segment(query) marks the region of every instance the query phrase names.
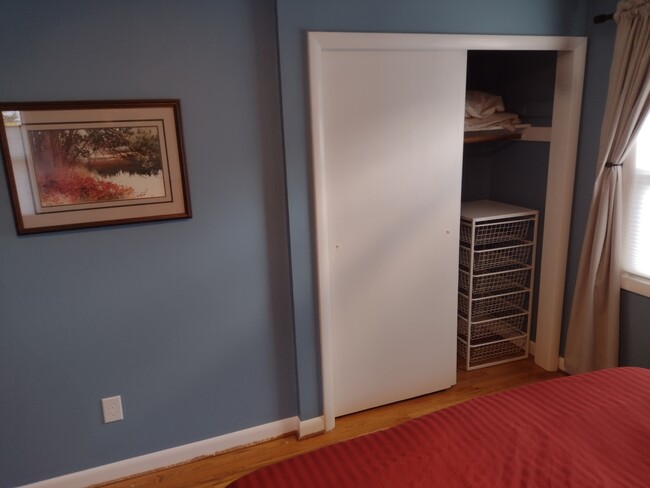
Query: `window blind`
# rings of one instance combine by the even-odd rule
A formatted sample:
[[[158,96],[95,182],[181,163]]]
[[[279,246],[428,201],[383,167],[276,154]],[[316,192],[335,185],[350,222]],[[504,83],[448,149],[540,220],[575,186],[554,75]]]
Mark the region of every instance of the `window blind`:
[[[626,203],[626,215],[625,250],[623,264],[624,270],[635,275],[650,279],[650,118],[646,118],[641,131],[636,141],[636,156],[628,160],[627,164],[632,163],[631,171],[627,171],[626,175],[630,180],[627,186],[629,193]]]

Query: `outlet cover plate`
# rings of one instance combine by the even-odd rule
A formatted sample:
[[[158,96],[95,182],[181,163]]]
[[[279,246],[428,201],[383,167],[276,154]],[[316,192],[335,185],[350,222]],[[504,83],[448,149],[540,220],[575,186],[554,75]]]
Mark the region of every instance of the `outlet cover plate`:
[[[104,419],[104,423],[108,423],[120,420],[124,420],[121,400],[121,396],[113,396],[101,400]]]

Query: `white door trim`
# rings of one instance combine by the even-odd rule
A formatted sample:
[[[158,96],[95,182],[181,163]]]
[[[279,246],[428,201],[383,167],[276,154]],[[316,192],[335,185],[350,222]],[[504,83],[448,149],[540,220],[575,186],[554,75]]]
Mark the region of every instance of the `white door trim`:
[[[334,428],[334,385],[332,339],[332,327],[330,315],[330,288],[327,217],[327,195],[325,189],[325,151],[323,135],[322,52],[329,50],[370,50],[381,49],[404,50],[542,50],[559,51],[557,66],[551,147],[550,151],[542,258],[540,273],[539,308],[537,327],[536,362],[547,370],[557,369],[571,212],[586,50],[586,38],[573,37],[420,34],[309,32],[308,37],[311,121],[312,139],[314,214],[316,231],[317,277],[323,397],[323,411],[326,431]]]

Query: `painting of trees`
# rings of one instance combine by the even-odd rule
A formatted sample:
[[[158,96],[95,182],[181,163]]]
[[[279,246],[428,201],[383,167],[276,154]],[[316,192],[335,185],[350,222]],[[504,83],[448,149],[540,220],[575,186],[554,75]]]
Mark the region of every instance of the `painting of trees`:
[[[33,166],[42,206],[108,201],[139,197],[130,185],[120,184],[110,181],[110,177],[120,174],[134,177],[159,175],[163,168],[159,135],[157,127],[111,127],[91,128],[35,129],[28,130],[28,139],[33,161]]]

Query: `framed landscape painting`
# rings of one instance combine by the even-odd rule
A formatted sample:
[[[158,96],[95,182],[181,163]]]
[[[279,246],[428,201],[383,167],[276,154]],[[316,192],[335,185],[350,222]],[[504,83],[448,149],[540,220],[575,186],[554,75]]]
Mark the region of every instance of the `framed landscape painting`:
[[[191,214],[181,128],[179,100],[139,100],[126,101],[0,103],[2,118],[1,137],[3,156],[18,234],[168,219],[189,218]]]

